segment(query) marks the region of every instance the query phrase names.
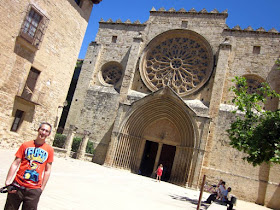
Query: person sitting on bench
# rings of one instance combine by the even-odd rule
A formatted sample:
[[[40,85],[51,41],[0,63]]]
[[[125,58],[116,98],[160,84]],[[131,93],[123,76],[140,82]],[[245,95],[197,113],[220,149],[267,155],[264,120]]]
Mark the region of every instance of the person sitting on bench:
[[[223,202],[229,205],[230,206],[226,209],[231,210],[233,209],[233,204],[232,200],[229,200],[228,197],[228,193],[231,192],[231,187],[228,187],[227,190],[223,191],[222,194],[222,202]]]
[[[231,187],[229,187],[225,190],[221,191],[221,196],[220,194],[221,200],[222,202],[227,204],[228,205],[230,206],[226,209],[231,210],[233,209],[233,204],[232,200],[229,200],[228,197],[228,193],[231,192]],[[207,198],[208,199],[204,202],[210,204],[214,201],[215,201],[217,197],[217,193],[213,193]],[[222,182],[223,186],[225,185]]]
[[[212,204],[211,203],[217,198],[218,199],[222,198],[222,195],[225,190],[226,192],[225,186],[225,182],[223,181],[221,181],[220,185],[218,187],[217,192],[212,193],[207,199],[205,202],[206,203]]]

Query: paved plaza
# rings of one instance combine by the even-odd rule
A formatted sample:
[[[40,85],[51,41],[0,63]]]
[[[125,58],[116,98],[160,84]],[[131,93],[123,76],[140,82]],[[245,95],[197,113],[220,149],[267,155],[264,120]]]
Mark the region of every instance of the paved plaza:
[[[52,173],[46,188],[41,197],[38,210],[89,210],[93,209],[98,210],[118,209],[123,210],[179,210],[196,209],[197,202],[199,195],[199,191],[185,188],[164,182],[157,182],[153,179],[130,173],[126,171],[105,167],[92,163],[69,158],[63,158],[55,157],[52,169]],[[15,150],[8,150],[0,149],[0,180],[1,186],[3,185],[10,165],[14,157]],[[238,200],[234,209],[243,210],[263,210],[267,208],[251,203]],[[6,197],[6,194],[0,194],[0,209],[3,209]],[[207,209],[208,205],[202,204],[201,209]],[[203,200],[205,200],[209,194],[203,193]],[[226,209],[225,207],[220,209]]]

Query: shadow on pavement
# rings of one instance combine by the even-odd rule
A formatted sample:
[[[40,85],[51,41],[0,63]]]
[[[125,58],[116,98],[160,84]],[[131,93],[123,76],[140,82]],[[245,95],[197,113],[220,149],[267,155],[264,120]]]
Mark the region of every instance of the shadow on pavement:
[[[168,195],[173,199],[182,201],[186,201],[195,205],[197,205],[198,201],[197,199],[191,199],[187,197],[178,195]],[[207,209],[209,206],[210,205],[203,202],[202,201],[200,207],[203,209]]]

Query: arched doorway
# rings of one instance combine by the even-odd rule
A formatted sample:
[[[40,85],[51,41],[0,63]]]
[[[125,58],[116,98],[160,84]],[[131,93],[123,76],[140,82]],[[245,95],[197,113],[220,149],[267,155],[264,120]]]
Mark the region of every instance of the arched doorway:
[[[196,142],[195,127],[191,116],[195,116],[192,110],[188,108],[184,102],[168,86],[136,102],[131,108],[131,111],[127,113],[127,116],[119,133],[116,148],[114,151],[112,166],[129,170],[136,173],[143,172],[147,176],[154,171],[161,160],[166,166],[166,172],[165,179],[180,185],[185,185],[193,170],[191,170],[191,164],[193,160],[193,153]],[[147,169],[144,170],[144,165]],[[153,165],[153,171],[151,169]]]

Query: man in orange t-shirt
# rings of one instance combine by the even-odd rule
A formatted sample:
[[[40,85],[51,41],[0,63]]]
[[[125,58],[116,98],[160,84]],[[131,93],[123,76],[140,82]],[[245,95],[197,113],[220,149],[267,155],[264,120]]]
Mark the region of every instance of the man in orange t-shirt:
[[[45,139],[50,135],[52,127],[49,123],[44,122],[40,124],[37,137],[35,140],[29,141],[22,144],[18,150],[15,155],[16,157],[11,166],[8,173],[5,184],[7,186],[12,186],[8,188],[8,194],[5,207],[5,210],[17,210],[22,202],[22,210],[28,210],[32,209],[36,210],[41,194],[45,187],[49,178],[51,171],[51,164],[52,166],[54,152],[52,147],[45,142]],[[16,172],[14,180],[13,179]],[[17,169],[19,165],[19,169]]]

